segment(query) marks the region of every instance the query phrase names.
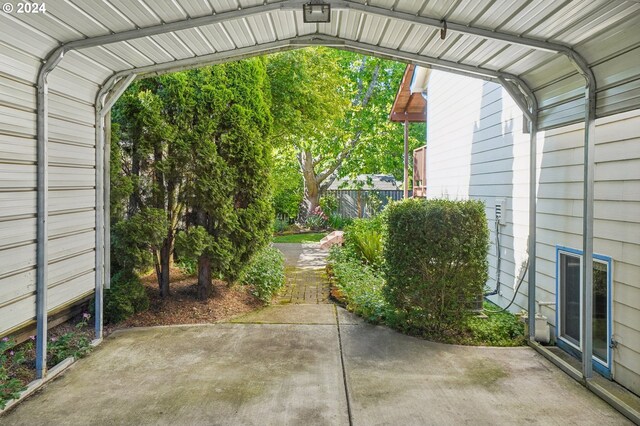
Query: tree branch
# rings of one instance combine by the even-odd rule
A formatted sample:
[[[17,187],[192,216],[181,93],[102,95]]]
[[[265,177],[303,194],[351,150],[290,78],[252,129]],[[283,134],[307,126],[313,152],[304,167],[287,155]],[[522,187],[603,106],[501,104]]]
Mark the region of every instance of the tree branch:
[[[351,152],[355,147],[361,136],[362,132],[363,131],[359,130],[354,137],[341,152],[337,155],[335,160],[333,164],[326,170],[322,173],[318,174],[316,179],[319,185],[320,184],[337,170],[341,165],[344,160],[349,156]]]
[[[363,108],[366,107],[373,94],[375,88],[377,84],[378,78],[379,78],[380,66],[381,65],[377,64],[373,72],[371,80],[361,104]]]

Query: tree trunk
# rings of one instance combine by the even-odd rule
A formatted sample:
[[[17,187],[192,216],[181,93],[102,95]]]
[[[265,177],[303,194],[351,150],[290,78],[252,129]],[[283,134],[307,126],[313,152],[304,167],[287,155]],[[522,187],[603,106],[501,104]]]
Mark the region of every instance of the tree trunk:
[[[198,262],[198,298],[201,300],[205,300],[209,298],[212,293],[213,288],[212,283],[211,262],[208,256],[204,254],[199,257]]]
[[[319,200],[320,196],[319,191],[320,187],[313,165],[313,158],[310,150],[304,150],[300,155],[300,165],[302,170],[304,185],[304,193],[301,212],[299,220],[304,221],[319,205]]]
[[[212,272],[211,259],[204,253],[198,257],[198,284],[197,288],[198,298],[201,300],[207,300],[212,293]],[[194,209],[196,213],[195,217],[197,225],[207,227],[208,218],[205,212],[199,209]]]
[[[160,295],[163,299],[170,295],[170,266],[173,241],[173,230],[169,229],[167,237],[163,242],[160,252],[160,273],[158,278]]]

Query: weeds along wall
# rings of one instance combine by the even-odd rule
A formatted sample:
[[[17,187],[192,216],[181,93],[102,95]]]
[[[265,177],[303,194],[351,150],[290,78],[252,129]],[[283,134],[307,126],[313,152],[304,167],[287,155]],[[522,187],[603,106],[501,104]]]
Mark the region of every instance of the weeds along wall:
[[[111,71],[83,55],[70,51],[49,77],[49,115],[48,176],[49,182],[47,218],[48,226],[48,312],[54,313],[92,294],[95,287],[95,190],[96,180],[95,157],[95,118],[94,101],[100,84],[109,76]],[[36,78],[44,56],[57,45],[57,41],[40,33],[25,31],[18,21],[2,18],[0,47],[0,236],[0,336],[34,322],[35,317],[37,201]]]

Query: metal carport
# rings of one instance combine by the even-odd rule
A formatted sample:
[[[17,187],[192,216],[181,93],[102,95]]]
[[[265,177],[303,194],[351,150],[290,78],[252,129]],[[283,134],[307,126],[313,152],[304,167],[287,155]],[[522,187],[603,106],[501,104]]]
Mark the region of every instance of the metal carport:
[[[505,87],[529,119],[531,136],[530,165],[529,312],[535,312],[536,190],[536,131],[584,121],[583,306],[591,306],[593,232],[594,119],[640,107],[640,3],[636,0],[415,0],[327,1],[331,6],[331,23],[305,24],[302,18],[303,1],[207,0],[106,0],[91,2],[76,0],[49,0],[43,13],[17,13],[15,1],[12,13],[0,13],[0,167],[0,225],[10,238],[0,243],[0,333],[7,333],[37,319],[37,376],[46,375],[47,313],[96,289],[96,335],[102,336],[102,291],[108,271],[108,201],[108,149],[105,150],[105,115],[132,79],[311,45],[332,46],[499,82]],[[591,309],[587,309],[584,321],[583,377],[591,378]],[[534,336],[533,319],[529,331]]]

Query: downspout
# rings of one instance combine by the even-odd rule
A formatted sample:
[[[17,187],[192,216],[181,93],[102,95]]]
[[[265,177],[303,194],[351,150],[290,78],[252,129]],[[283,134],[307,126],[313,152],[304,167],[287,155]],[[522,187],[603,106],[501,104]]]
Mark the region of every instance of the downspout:
[[[47,316],[48,308],[47,304],[48,278],[48,253],[47,249],[48,237],[48,125],[49,121],[48,112],[48,83],[47,79],[49,74],[63,58],[64,50],[58,49],[47,57],[39,72],[37,82],[37,206],[37,228],[36,293],[36,378],[41,380],[46,374],[47,340],[48,320]]]

